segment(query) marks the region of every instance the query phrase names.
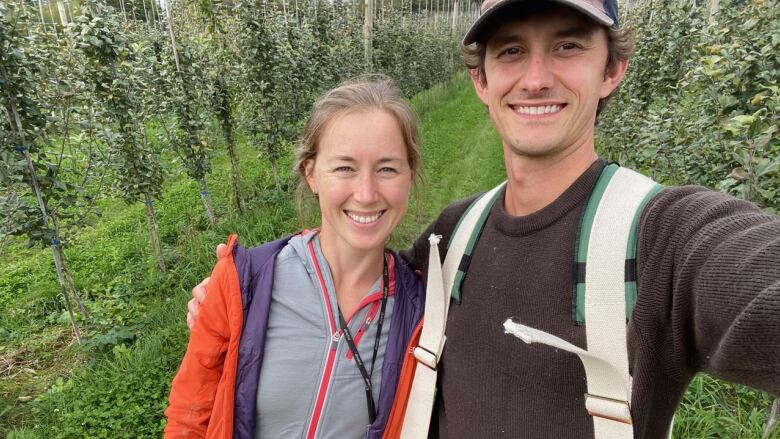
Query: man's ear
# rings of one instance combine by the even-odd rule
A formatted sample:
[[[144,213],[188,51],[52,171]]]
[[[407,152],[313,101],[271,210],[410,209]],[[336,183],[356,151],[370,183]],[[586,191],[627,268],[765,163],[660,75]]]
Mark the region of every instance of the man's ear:
[[[626,60],[619,60],[612,63],[605,71],[600,93],[600,98],[604,98],[610,95],[620,84],[626,73],[630,61]]]
[[[316,181],[313,175],[315,160],[313,159],[306,159],[303,164],[304,168],[304,174],[308,185],[312,193],[318,194],[318,190],[317,188]]]
[[[487,100],[487,82],[479,68],[473,68],[469,70],[469,74],[476,92],[483,104],[488,105]]]

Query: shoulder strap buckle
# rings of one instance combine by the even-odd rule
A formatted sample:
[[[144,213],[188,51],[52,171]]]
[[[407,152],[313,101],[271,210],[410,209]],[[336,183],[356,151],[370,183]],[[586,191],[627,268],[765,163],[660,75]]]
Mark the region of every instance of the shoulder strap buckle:
[[[436,372],[439,359],[437,355],[429,350],[419,345],[413,349],[413,354],[416,360],[430,369]]]
[[[626,424],[632,424],[632,418],[630,412],[630,407],[627,401],[603,397],[585,393],[585,404],[587,411],[590,416],[602,418]]]

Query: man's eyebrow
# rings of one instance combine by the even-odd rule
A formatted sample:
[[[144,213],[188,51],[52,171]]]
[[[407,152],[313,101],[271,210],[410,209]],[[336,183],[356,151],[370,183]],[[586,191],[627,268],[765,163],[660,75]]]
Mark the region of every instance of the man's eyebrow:
[[[594,29],[590,28],[580,25],[576,25],[571,27],[560,30],[555,33],[555,38],[569,38],[590,39],[594,33]]]
[[[495,36],[490,40],[491,45],[500,46],[505,44],[517,42],[521,40],[520,36],[514,33],[508,33]]]
[[[590,40],[594,33],[594,29],[581,25],[575,25],[560,30],[554,33],[554,38],[576,38]],[[506,33],[494,36],[490,41],[493,46],[500,46],[506,44],[513,43],[523,40],[520,34],[512,32]]]

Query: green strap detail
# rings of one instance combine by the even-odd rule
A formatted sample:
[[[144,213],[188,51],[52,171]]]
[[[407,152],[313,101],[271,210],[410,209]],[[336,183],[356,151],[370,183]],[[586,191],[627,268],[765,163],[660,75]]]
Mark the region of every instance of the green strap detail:
[[[637,209],[632,222],[630,230],[630,234],[628,239],[626,261],[633,261],[636,265],[636,257],[638,237],[637,239],[639,220],[644,209],[647,204],[664,186],[657,184],[645,196]],[[625,292],[626,318],[629,319],[633,311],[637,298],[637,279],[625,282]]]
[[[589,241],[595,215],[604,193],[612,177],[619,168],[619,165],[613,163],[605,167],[591,194],[582,217],[578,237],[575,268],[576,272],[573,317],[575,324],[580,325],[585,324],[585,290],[584,273],[580,273],[579,270],[587,270],[586,264]],[[644,197],[634,214],[628,238],[626,256],[627,265],[630,263],[635,265],[636,261],[638,222],[647,203],[664,187],[657,183]],[[637,283],[635,278],[625,281],[625,306],[626,320],[630,318],[637,299]]]
[[[583,267],[587,260],[588,245],[595,215],[599,204],[610,181],[619,168],[617,164],[612,163],[606,166],[603,170],[590,196],[581,220],[577,245],[577,250],[575,259],[576,263],[575,268]],[[579,279],[575,279],[575,294],[573,314],[573,319],[576,325],[583,325],[585,321],[584,311],[585,291],[585,286],[584,282],[579,282]]]
[[[480,214],[473,230],[460,231],[460,227],[463,220],[471,210],[475,207],[476,203],[488,194],[486,193],[474,200],[467,210],[462,215],[458,222],[448,243],[453,242],[453,237],[458,233],[464,232],[470,234],[466,247],[460,261],[458,270],[455,276],[451,292],[451,298],[456,304],[460,304],[461,298],[461,286],[467,272],[463,270],[463,258],[470,258],[474,248],[481,234],[493,205],[503,192],[502,190],[498,190],[493,195]]]

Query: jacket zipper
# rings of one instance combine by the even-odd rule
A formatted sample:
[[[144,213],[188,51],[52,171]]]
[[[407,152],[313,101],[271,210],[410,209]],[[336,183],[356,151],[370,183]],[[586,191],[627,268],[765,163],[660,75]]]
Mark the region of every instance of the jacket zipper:
[[[316,438],[319,428],[323,409],[327,396],[336,358],[337,349],[341,335],[341,331],[337,329],[327,288],[318,260],[311,240],[308,244],[309,255],[313,263],[324,302],[328,319],[329,330],[331,335],[324,368],[317,390],[314,409],[308,423],[306,438],[311,439]],[[356,334],[354,340],[357,345],[371,322],[379,312],[382,294],[381,290],[368,295],[360,302],[357,309],[360,310],[371,302],[371,307],[368,311],[366,318]],[[389,265],[390,277],[389,296],[393,296],[395,291],[394,272],[394,259],[390,257]],[[348,350],[347,359],[351,360],[354,355]]]
[[[328,342],[328,347],[324,370],[323,370],[316,394],[315,406],[309,421],[306,435],[307,439],[315,439],[320,423],[322,411],[327,395],[336,357],[336,355],[340,334],[336,327],[331,304],[326,285],[314,250],[313,244],[310,240],[308,247],[309,253],[313,263],[323,298],[328,318],[328,323],[331,336]]]

